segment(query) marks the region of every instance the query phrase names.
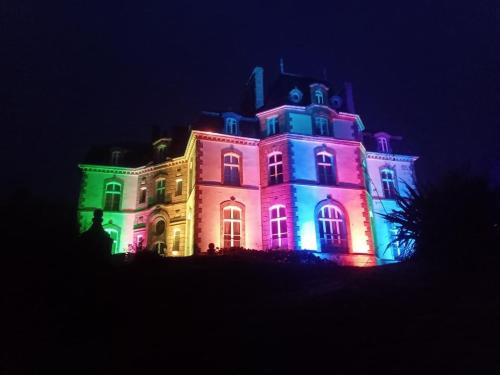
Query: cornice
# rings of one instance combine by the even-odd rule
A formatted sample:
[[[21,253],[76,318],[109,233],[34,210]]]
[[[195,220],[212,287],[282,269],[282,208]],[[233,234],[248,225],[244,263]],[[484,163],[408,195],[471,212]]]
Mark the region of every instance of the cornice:
[[[402,161],[413,162],[415,161],[420,157],[416,156],[408,155],[392,154],[373,152],[368,152],[367,151],[366,156],[368,159],[372,159],[390,161]]]
[[[197,139],[215,141],[228,143],[235,144],[239,144],[256,146],[260,143],[260,139],[245,137],[224,134],[220,133],[216,133],[199,131],[192,131],[192,133]]]
[[[119,175],[139,175],[168,167],[182,164],[186,162],[186,159],[182,156],[166,161],[162,163],[148,166],[143,166],[134,168],[111,166],[102,165],[86,164],[79,164],[78,167],[84,171],[92,172],[105,173],[109,173]]]
[[[259,142],[263,144],[268,144],[277,142],[282,141],[287,139],[309,141],[321,143],[329,143],[336,144],[351,145],[360,146],[364,148],[362,143],[359,141],[341,139],[332,137],[324,136],[312,135],[308,135],[293,133],[279,133],[281,134],[274,135],[270,137],[266,137]]]

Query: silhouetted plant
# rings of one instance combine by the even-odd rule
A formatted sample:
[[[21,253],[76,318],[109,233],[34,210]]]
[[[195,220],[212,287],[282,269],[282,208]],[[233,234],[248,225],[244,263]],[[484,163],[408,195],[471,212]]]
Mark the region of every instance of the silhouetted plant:
[[[412,257],[440,264],[450,263],[463,265],[499,256],[497,252],[492,252],[494,246],[498,247],[499,233],[499,197],[498,190],[490,187],[486,179],[455,172],[443,179],[441,183],[431,186],[423,187],[418,190],[406,185],[408,196],[397,198],[398,210],[381,216],[398,226],[398,234],[394,239],[402,249],[403,257]]]

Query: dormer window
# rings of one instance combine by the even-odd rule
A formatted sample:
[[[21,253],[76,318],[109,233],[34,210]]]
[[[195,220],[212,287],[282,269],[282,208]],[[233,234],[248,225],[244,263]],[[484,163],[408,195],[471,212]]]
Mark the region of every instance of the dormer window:
[[[111,164],[114,165],[118,165],[121,163],[122,155],[123,154],[122,150],[116,149],[115,149],[111,151]]]
[[[301,91],[297,88],[295,87],[294,89],[290,91],[289,96],[290,101],[291,101],[294,103],[299,103],[302,99],[303,95]]]
[[[224,132],[227,134],[237,135],[238,133],[238,122],[236,118],[232,117],[227,117],[225,120],[225,127]]]
[[[379,137],[381,138],[378,138],[378,148],[379,152],[386,153],[390,152],[389,151],[388,147],[388,143],[387,138],[383,137]]]
[[[374,135],[377,142],[377,151],[381,153],[392,153],[389,141],[391,137],[390,135],[386,133],[380,132],[381,133],[377,133]]]
[[[153,145],[155,153],[155,161],[159,163],[160,163],[164,162],[167,158],[168,152],[168,147],[171,142],[171,138],[160,138],[153,143]]]
[[[315,118],[315,120],[316,134],[324,136],[329,136],[329,121],[327,117],[321,116],[319,116]]]
[[[320,89],[318,88],[314,90],[314,96],[315,104],[324,105],[325,102],[324,97],[323,91]]]
[[[277,116],[273,116],[273,117],[268,118],[266,122],[267,128],[267,135],[270,136],[278,133],[279,131],[279,121]]]

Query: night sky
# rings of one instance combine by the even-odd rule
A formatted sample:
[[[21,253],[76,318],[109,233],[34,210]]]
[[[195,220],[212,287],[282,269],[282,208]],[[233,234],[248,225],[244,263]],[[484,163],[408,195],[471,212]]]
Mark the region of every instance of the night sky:
[[[420,156],[417,173],[420,180],[433,180],[450,168],[467,165],[474,170],[491,170],[500,159],[500,122],[498,112],[500,100],[500,2],[492,0],[471,2],[422,0],[417,2],[349,1],[250,1],[184,1],[176,3],[169,1],[12,1],[2,2],[0,18],[0,98],[1,154],[4,171],[2,192],[24,185],[45,196],[59,195],[69,200],[77,198],[79,185],[77,165],[91,145],[131,140],[150,140],[152,125],[167,126],[189,124],[201,110],[238,109],[242,89],[253,67],[264,66],[266,85],[278,74],[280,57],[284,58],[286,71],[322,78],[325,68],[329,79],[338,89],[345,80],[353,83],[356,108],[369,131],[385,130],[404,137],[405,148]]]

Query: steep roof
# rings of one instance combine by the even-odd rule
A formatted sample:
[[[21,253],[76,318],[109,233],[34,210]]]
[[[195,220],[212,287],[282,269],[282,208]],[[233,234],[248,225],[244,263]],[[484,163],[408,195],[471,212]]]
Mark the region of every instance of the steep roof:
[[[329,98],[336,95],[343,95],[344,91],[342,86],[340,90],[335,91],[331,83],[325,80],[287,73],[282,73],[279,76],[270,87],[267,94],[265,96],[264,107],[258,110],[261,111],[284,105],[294,105],[307,106],[311,104],[310,86],[314,84],[321,84],[325,86],[329,89],[328,94]],[[290,92],[295,88],[301,91],[303,95],[301,101],[298,103],[294,103],[290,98]],[[339,110],[346,106],[346,100],[342,100],[343,103]]]
[[[87,164],[106,165],[111,165],[111,154],[113,150],[122,150],[123,154],[118,165],[131,168],[143,166],[154,162],[154,153],[152,143],[140,142],[118,142],[118,143],[102,145],[93,145],[85,157],[83,163]],[[164,137],[171,138],[172,140],[168,147],[166,156],[172,158],[184,155],[185,148],[189,137],[189,129],[186,127],[171,127],[156,136],[159,138]]]
[[[231,112],[205,112],[207,111],[201,113],[197,121],[193,124],[192,129],[196,130],[220,133],[224,133],[224,124],[226,116],[232,116],[237,118],[239,122],[240,135],[246,137],[255,138],[259,138],[259,125],[258,120],[254,117],[247,117]]]

